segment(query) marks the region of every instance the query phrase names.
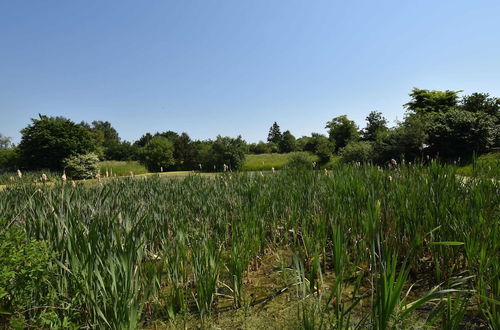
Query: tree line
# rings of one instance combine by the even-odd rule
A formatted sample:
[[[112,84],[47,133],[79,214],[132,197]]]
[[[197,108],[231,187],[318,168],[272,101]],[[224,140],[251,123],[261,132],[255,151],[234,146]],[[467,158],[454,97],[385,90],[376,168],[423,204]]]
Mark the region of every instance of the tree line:
[[[0,134],[0,170],[11,170],[19,168],[29,170],[49,169],[62,170],[78,156],[91,154],[102,160],[139,160],[151,171],[186,170],[217,171],[238,170],[243,164],[246,153],[287,153],[297,151],[307,151],[317,155],[321,163],[327,163],[334,154],[340,155],[345,162],[364,162],[383,163],[393,159],[405,159],[409,161],[427,156],[438,157],[444,160],[468,160],[472,155],[488,152],[500,146],[500,98],[493,97],[486,93],[474,93],[460,98],[460,91],[439,91],[414,88],[410,94],[410,101],[404,105],[406,111],[404,119],[391,128],[381,112],[373,111],[366,117],[366,126],[361,129],[346,115],[337,116],[325,124],[326,134],[315,133],[297,138],[288,130],[283,132],[276,121],[270,128],[266,142],[248,143],[239,136],[235,138],[219,136],[209,140],[192,140],[187,133],[169,131],[145,134],[135,142],[123,141],[109,121],[97,121],[76,123],[66,118],[41,115],[21,131],[22,137],[19,145],[13,145],[10,139]]]

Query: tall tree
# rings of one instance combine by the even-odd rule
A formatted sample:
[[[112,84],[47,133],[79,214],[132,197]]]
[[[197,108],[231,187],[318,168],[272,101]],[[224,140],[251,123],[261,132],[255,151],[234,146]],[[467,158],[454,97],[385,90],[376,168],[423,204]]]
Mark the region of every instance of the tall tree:
[[[63,164],[63,160],[69,156],[95,151],[96,147],[95,142],[91,134],[88,130],[66,118],[62,117],[51,117],[40,115],[38,119],[32,119],[32,124],[21,130],[22,138],[19,147],[21,162],[25,168],[32,169],[50,169],[55,170],[62,169]]]
[[[281,141],[279,143],[279,148],[281,153],[286,153],[295,151],[296,147],[296,140],[289,130],[286,130],[282,135]]]
[[[141,160],[145,165],[149,171],[156,172],[160,172],[162,168],[166,169],[171,166],[174,165],[175,161],[173,155],[174,148],[172,142],[168,139],[162,136],[156,136],[149,141],[140,151],[141,156]]]
[[[114,144],[120,143],[120,139],[118,133],[115,128],[113,128],[110,122],[106,121],[92,121],[92,130],[99,134],[99,139],[102,141],[101,144],[104,148],[107,148]]]
[[[380,138],[382,134],[388,130],[387,124],[387,120],[383,116],[381,112],[373,111],[366,117],[367,124],[362,132],[363,140],[368,141],[375,141]]]
[[[282,138],[282,136],[279,125],[278,126],[277,122],[274,122],[272,126],[270,127],[267,140],[268,142],[272,142],[277,144],[278,146]]]
[[[326,128],[328,129],[330,140],[335,143],[335,147],[337,151],[342,148],[346,146],[349,141],[356,140],[359,136],[358,128],[354,121],[348,119],[347,115],[343,115],[334,118],[326,124]]]
[[[410,94],[411,100],[404,105],[410,113],[418,114],[422,114],[434,112],[446,112],[457,106],[458,102],[458,94],[461,91],[449,91],[451,90],[441,91],[431,90],[414,88]]]

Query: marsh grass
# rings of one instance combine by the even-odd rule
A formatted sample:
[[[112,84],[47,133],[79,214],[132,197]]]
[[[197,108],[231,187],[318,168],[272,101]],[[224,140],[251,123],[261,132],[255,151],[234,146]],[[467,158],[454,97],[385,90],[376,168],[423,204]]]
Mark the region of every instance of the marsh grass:
[[[218,319],[228,301],[235,310],[269,302],[290,289],[289,299],[319,299],[320,307],[304,306],[295,314],[305,328],[335,327],[344,329],[363,326],[381,329],[405,326],[419,308],[426,306],[429,315],[435,307],[434,325],[441,326],[465,325],[471,318],[494,329],[499,326],[499,241],[500,195],[498,181],[479,176],[463,181],[454,168],[434,162],[427,166],[403,165],[391,170],[367,165],[358,167],[337,164],[329,171],[281,171],[264,175],[253,173],[226,173],[208,178],[193,174],[181,180],[169,180],[154,176],[143,178],[126,178],[87,186],[58,183],[53,185],[15,185],[0,192],[0,215],[25,232],[30,239],[42,241],[54,252],[58,273],[52,284],[57,290],[61,306],[72,306],[71,315],[62,308],[59,315],[83,326],[123,329],[147,326],[159,320],[176,324],[186,317],[199,317],[198,322],[206,324]],[[245,278],[265,266],[277,285],[287,285],[261,293]],[[261,262],[268,254],[281,254],[282,263],[262,266]],[[444,287],[465,271],[469,280],[460,287]]]

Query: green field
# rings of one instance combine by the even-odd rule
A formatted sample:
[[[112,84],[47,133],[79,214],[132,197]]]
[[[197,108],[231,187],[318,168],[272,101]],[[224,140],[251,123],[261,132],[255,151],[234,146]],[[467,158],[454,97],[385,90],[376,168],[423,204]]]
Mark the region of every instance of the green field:
[[[250,154],[246,155],[245,162],[242,168],[243,171],[267,171],[272,170],[273,167],[275,170],[282,169],[286,165],[290,157],[293,153],[282,154],[274,153],[267,153],[263,154]],[[306,152],[298,152],[298,154],[303,154],[307,155],[309,159],[313,162],[318,160],[317,156]]]
[[[0,190],[0,325],[21,327],[100,328],[126,329],[145,328],[187,328],[314,329],[345,328],[405,329],[420,326],[449,329],[482,327],[499,328],[499,238],[500,199],[498,181],[479,176],[472,180],[463,180],[454,167],[433,163],[427,167],[404,166],[391,170],[368,166],[335,165],[335,171],[280,171],[276,173],[229,173],[207,176],[180,172],[182,179],[170,180],[167,175],[148,175],[104,181],[94,184],[17,185]]]
[[[148,171],[143,165],[136,161],[102,161],[99,165],[101,169],[101,175],[105,174],[107,170],[110,175],[112,174],[118,176],[128,176],[131,172],[135,175],[136,174],[141,174],[148,173]]]

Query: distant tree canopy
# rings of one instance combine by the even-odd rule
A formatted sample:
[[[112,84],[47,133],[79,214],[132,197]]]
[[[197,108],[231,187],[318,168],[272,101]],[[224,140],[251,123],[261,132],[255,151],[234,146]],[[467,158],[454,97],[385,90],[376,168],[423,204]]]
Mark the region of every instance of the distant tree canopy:
[[[3,135],[4,134],[0,133],[0,150],[2,150],[9,149],[13,147],[11,138]]]
[[[20,162],[23,167],[29,169],[40,169],[61,170],[63,167],[63,160],[68,157],[74,155],[92,152],[96,150],[96,144],[90,132],[85,128],[64,117],[51,117],[40,115],[38,119],[32,119],[32,124],[21,130],[22,136],[18,149],[19,149]]]
[[[381,112],[372,111],[366,118],[367,126],[363,129],[362,134],[363,140],[368,141],[375,141],[381,138],[383,134],[385,134],[388,130],[387,124],[387,120],[383,116]]]
[[[459,100],[457,91],[434,91],[415,89],[410,93],[411,101],[405,105],[408,112],[406,121],[421,121],[426,135],[427,153],[433,155],[438,155],[445,159],[449,159],[461,157],[469,158],[474,153],[482,153],[487,151],[498,144],[500,133],[499,129],[500,119],[499,115],[500,107],[500,99],[492,98],[487,94],[475,93],[469,96],[465,96]]]
[[[297,139],[288,129],[282,133],[277,121],[273,123],[269,130],[266,142],[248,144],[239,136],[235,138],[217,136],[216,140],[192,141],[188,134],[170,131],[146,133],[133,143],[121,140],[117,131],[109,121],[93,121],[89,124],[85,122],[77,124],[66,118],[42,116],[23,129],[21,142],[16,148],[9,139],[0,133],[0,170],[11,170],[16,168],[61,170],[64,158],[94,153],[101,159],[116,160],[139,160],[153,171],[166,170],[197,170],[210,171],[235,170],[241,168],[246,153],[287,153],[295,151],[306,151],[316,154],[322,163],[326,163],[334,153],[338,154],[346,161],[385,163],[391,159],[424,159],[425,155],[438,156],[444,160],[469,159],[472,155],[488,152],[500,146],[500,98],[493,97],[486,93],[474,93],[459,97],[460,91],[439,91],[414,88],[409,95],[410,99],[404,106],[406,112],[404,120],[389,128],[388,122],[381,112],[371,111],[366,118],[366,126],[360,131],[354,121],[343,115],[335,117],[326,123],[328,137],[317,132]]]
[[[159,172],[166,169],[171,166],[174,165],[175,161],[173,154],[174,150],[173,143],[168,139],[162,136],[155,136],[141,149],[140,156],[141,160],[149,171],[154,172]]]
[[[270,142],[272,142],[278,145],[279,145],[280,142],[282,138],[282,133],[281,135],[280,127],[277,123],[275,121],[269,130],[267,141]]]
[[[325,125],[328,130],[330,139],[335,145],[337,151],[346,146],[348,142],[353,140],[357,140],[359,136],[358,128],[355,122],[349,119],[346,115],[342,115],[334,118]]]
[[[296,139],[289,130],[286,130],[282,135],[281,139],[279,143],[279,149],[281,153],[287,153],[295,151],[296,147]]]

